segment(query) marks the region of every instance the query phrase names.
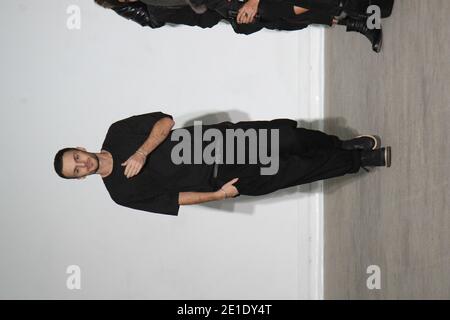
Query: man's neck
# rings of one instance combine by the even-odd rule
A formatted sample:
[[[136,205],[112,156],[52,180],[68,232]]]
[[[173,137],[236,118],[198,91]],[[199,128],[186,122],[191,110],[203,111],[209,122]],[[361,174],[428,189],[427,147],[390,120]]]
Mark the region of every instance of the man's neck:
[[[96,154],[99,160],[99,167],[97,173],[103,178],[107,177],[108,176],[112,173],[113,167],[113,160],[112,156],[108,151],[102,150],[101,152]]]

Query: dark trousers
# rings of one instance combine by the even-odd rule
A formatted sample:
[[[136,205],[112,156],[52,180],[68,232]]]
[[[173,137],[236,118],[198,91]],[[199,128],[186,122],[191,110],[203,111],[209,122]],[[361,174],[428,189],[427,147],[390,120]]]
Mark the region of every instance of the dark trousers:
[[[219,165],[217,176],[214,180],[215,187],[219,188],[224,184],[235,178],[240,178],[235,185],[241,195],[257,196],[267,194],[281,189],[345,175],[358,172],[361,166],[361,151],[347,151],[341,149],[342,141],[337,137],[318,131],[301,128],[287,128],[280,131],[279,169],[275,175],[260,175],[261,165],[235,164],[225,164]]]
[[[234,0],[230,2],[226,0],[195,0],[200,4],[206,5],[209,10],[215,11],[231,22],[236,33],[250,34],[258,31],[264,28],[282,30],[300,30],[312,24],[332,25],[333,17],[328,10],[324,9],[320,6],[317,8],[311,5],[310,0],[267,0],[260,3],[258,13],[261,18],[254,23],[248,24],[238,24],[232,19],[228,15],[230,9],[237,11],[243,4]],[[293,6],[299,6],[311,10],[301,15],[295,15]],[[318,0],[321,1],[335,1],[333,0]]]
[[[339,1],[337,0],[266,0],[261,3],[259,8],[266,17],[279,18],[291,18],[296,16],[293,7],[295,6],[303,8],[308,9],[311,16],[316,16],[320,17],[325,16],[329,18],[334,16],[338,14],[337,10]]]
[[[334,15],[337,7],[339,3],[339,0],[265,0],[260,3],[260,8],[264,8],[267,6],[272,9],[280,13],[284,16],[286,15],[290,16],[290,15],[294,14],[293,7],[296,6],[322,13],[323,14]],[[193,0],[192,2],[205,5],[210,9],[221,13],[225,17],[227,16],[227,12],[232,4],[233,2],[237,4],[242,5],[242,3],[235,0]]]

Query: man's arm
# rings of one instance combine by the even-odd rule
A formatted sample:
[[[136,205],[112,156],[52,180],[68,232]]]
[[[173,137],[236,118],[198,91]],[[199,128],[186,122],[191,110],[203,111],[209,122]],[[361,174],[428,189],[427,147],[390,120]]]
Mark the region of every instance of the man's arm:
[[[175,124],[175,123],[170,117],[165,117],[156,122],[149,135],[149,136],[144,143],[138,150],[143,152],[146,156],[159,146],[167,137]]]
[[[220,190],[219,191],[213,192],[180,192],[179,195],[179,201],[178,201],[180,205],[191,205],[214,201],[223,200],[226,198],[225,192],[224,192]]]
[[[223,185],[218,191],[212,192],[180,192],[178,201],[179,205],[188,205],[199,204],[212,201],[224,200],[224,199],[232,197],[236,197],[239,193],[238,189],[233,185],[240,179],[236,178]]]
[[[154,150],[166,139],[173,127],[175,123],[170,117],[166,117],[157,121],[153,127],[148,137],[141,147],[126,161],[121,165],[126,167],[124,173],[124,174],[128,179],[138,174],[144,165],[146,161],[147,156]]]

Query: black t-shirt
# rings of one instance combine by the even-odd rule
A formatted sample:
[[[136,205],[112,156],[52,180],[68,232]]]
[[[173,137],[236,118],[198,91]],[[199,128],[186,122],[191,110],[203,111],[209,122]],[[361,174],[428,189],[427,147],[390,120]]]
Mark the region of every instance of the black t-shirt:
[[[101,149],[110,152],[113,158],[113,169],[111,174],[103,179],[105,185],[111,197],[117,204],[131,208],[161,214],[178,215],[179,207],[178,198],[180,192],[212,192],[215,188],[211,183],[214,166],[203,164],[199,165],[189,164],[175,165],[171,159],[172,149],[179,141],[171,141],[170,136],[175,130],[154,150],[150,153],[144,166],[137,175],[128,180],[124,174],[125,167],[120,165],[139,149],[148,137],[153,127],[157,121],[165,117],[173,117],[160,112],[138,115],[111,124]]]

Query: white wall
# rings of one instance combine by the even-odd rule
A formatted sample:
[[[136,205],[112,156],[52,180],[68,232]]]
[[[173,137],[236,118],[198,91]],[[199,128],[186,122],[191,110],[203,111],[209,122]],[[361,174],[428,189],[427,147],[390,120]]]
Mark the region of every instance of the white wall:
[[[262,32],[248,37],[234,34],[230,26],[223,24],[209,30],[186,27],[169,27],[156,30],[141,27],[99,7],[89,0],[2,0],[0,13],[1,59],[1,109],[0,119],[2,155],[0,165],[2,169],[0,214],[0,298],[56,298],[69,299],[88,298],[217,299],[282,299],[317,298],[321,296],[321,237],[320,194],[309,193],[309,186],[298,192],[295,188],[262,198],[243,198],[218,205],[183,207],[178,217],[142,213],[115,205],[109,197],[99,177],[91,177],[85,181],[64,181],[54,174],[52,164],[54,154],[60,147],[81,145],[98,152],[110,122],[132,115],[160,110],[173,115],[178,126],[203,116],[211,121],[229,119],[233,121],[279,118],[321,117],[321,79],[322,30],[313,28],[302,32]],[[66,288],[66,268],[74,263],[82,269],[82,290],[72,292]],[[66,8],[73,3],[82,9],[82,30],[69,31],[66,27]]]

